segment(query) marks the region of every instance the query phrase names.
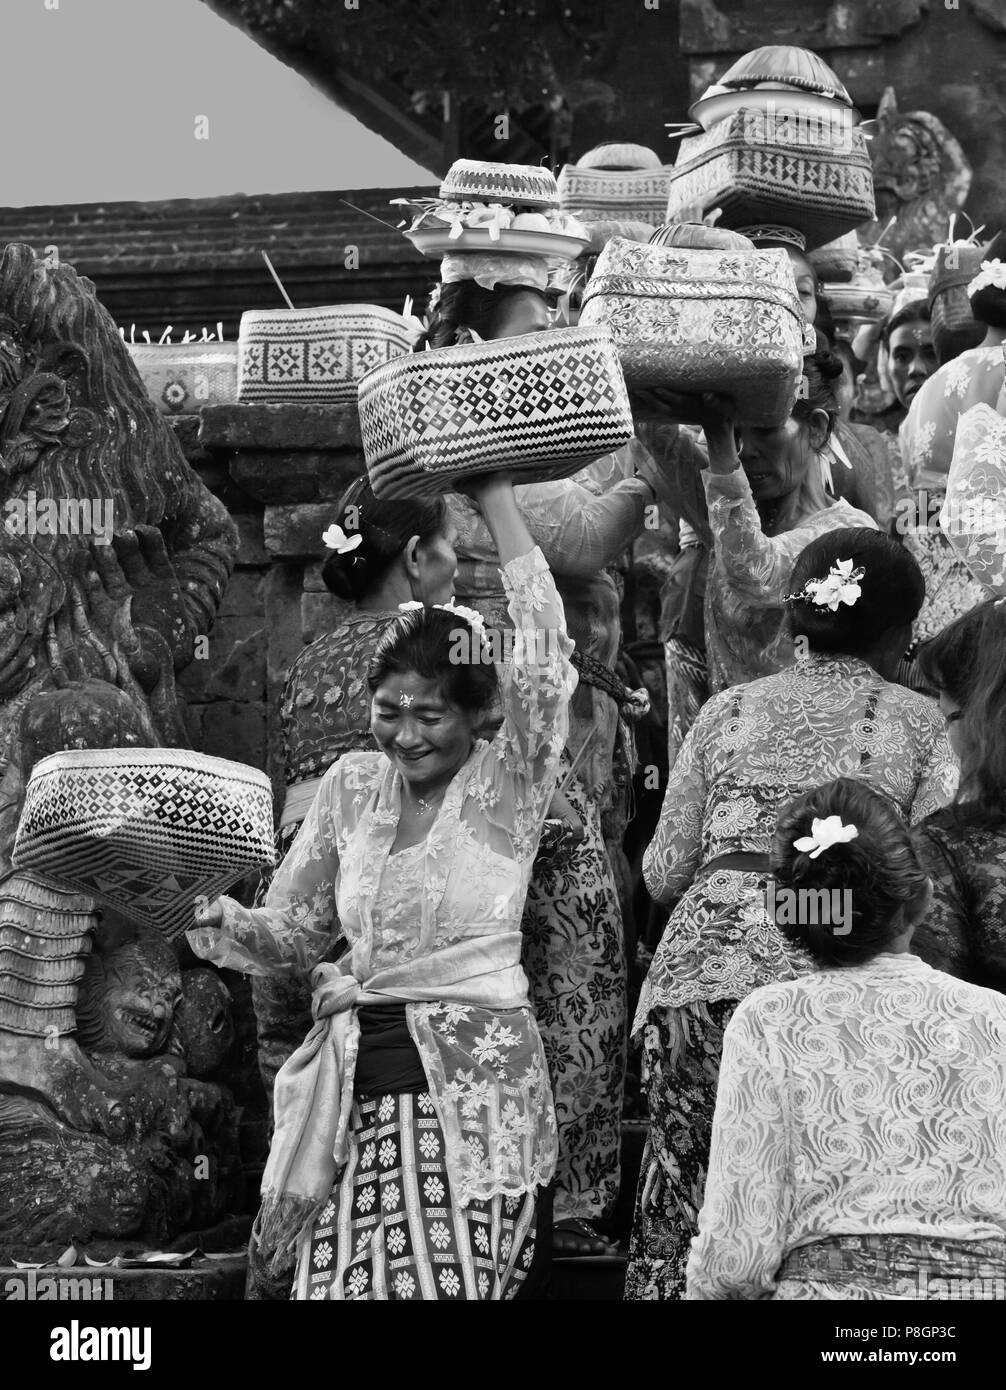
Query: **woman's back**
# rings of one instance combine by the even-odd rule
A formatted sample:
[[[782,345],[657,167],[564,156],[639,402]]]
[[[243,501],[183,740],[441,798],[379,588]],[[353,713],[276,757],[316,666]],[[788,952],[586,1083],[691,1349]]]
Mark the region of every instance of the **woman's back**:
[[[741,999],[755,987],[809,968],[805,954],[785,941],[765,910],[765,872],[752,863],[717,864],[722,855],[767,853],[780,809],[796,795],[838,777],[855,777],[891,798],[907,821],[916,822],[946,803],[955,792],[957,769],[935,702],[885,680],[867,663],[855,657],[813,655],[781,673],[721,692],[704,705],[673,767],[657,832],[643,859],[644,881],[655,900],[677,903],[648,972],[636,1017],[637,1029],[650,1008],[677,1006],[693,1000]]]
[[[704,706],[672,774],[678,808],[687,802],[690,813],[662,819],[644,862],[651,892],[667,900],[656,879],[661,862],[676,876],[717,855],[739,851],[766,852],[780,806],[802,790],[840,776],[857,776],[891,796],[907,818],[916,821],[942,807],[956,790],[956,768],[935,702],[885,680],[867,663],[856,657],[813,655],[778,673],[719,693]],[[700,818],[701,850],[684,842],[697,814]],[[679,852],[686,854],[692,867],[673,863]]]
[[[701,1227],[690,1265],[690,1296],[722,1298],[721,1282],[733,1297],[764,1297],[787,1253],[807,1242],[862,1233],[929,1236],[964,1241],[1006,1237],[1006,998],[934,970],[913,955],[881,954],[863,965],[822,971],[758,990],[738,1007],[726,1036],[717,1105],[717,1141],[712,1154]],[[751,1170],[759,1172],[754,1211]]]

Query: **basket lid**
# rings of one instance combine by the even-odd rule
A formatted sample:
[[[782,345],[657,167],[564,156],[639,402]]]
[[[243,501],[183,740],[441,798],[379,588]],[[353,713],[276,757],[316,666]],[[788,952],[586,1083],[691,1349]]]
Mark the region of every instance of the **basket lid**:
[[[593,169],[601,171],[655,170],[662,167],[662,161],[655,151],[642,145],[626,142],[611,142],[598,145],[581,156],[575,166],[580,169]]]
[[[834,71],[815,53],[807,49],[790,45],[770,45],[753,50],[736,61],[718,81],[718,86],[736,89],[751,87],[764,82],[777,82],[838,100],[851,107],[853,103],[849,93]]]
[[[498,202],[508,205],[558,207],[559,201],[558,189],[555,177],[549,168],[464,159],[459,159],[452,164],[440,187],[439,198],[456,202],[470,200]]]

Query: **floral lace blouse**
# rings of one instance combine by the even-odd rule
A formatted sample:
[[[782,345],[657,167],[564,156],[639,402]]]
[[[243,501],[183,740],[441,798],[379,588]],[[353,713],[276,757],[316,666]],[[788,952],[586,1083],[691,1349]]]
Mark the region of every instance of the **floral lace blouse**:
[[[641,1031],[651,1010],[701,1001],[740,1000],[758,986],[810,969],[808,957],[784,939],[766,912],[763,875],[734,869],[705,871],[704,866],[719,856],[740,851],[768,853],[780,808],[804,791],[841,776],[856,777],[892,797],[907,821],[918,822],[952,799],[959,774],[936,703],[927,697],[888,682],[858,658],[814,655],[784,672],[719,693],[703,706],[672,768],[656,833],[643,858],[644,881],[653,899],[675,905],[642,989],[635,1025]]]
[[[392,856],[400,815],[402,779],[383,752],[349,752],[330,769],[261,909],[252,910],[224,897],[224,924],[211,947],[197,930],[189,936],[198,953],[222,965],[252,973],[306,970],[320,959],[338,922],[352,949],[339,965],[365,988],[383,989],[387,997],[405,999],[409,1029],[420,1054],[444,1133],[452,1180],[462,1202],[529,1191],[550,1179],[556,1156],[555,1119],[542,1044],[527,1000],[527,982],[520,964],[520,923],[527,887],[567,733],[569,700],[576,683],[561,603],[544,558],[537,548],[502,569],[514,627],[555,631],[558,640],[519,648],[500,676],[504,721],[492,744],[480,739],[450,785],[426,841]],[[346,1050],[350,1087],[355,1048]]]
[[[737,1008],[725,1031],[705,1197],[688,1265],[687,1299],[763,1299],[772,1297],[779,1269],[789,1251],[829,1236],[887,1233],[969,1241],[1006,1237],[1006,998],[943,974],[911,955],[884,954],[856,968],[821,970],[798,980],[761,988]]]
[[[797,528],[773,537],[765,536],[745,472],[739,467],[726,474],[702,472],[714,545],[705,598],[706,650],[712,688],[718,690],[773,673],[793,661],[793,643],[786,630],[784,601],[796,559],[809,542],[825,532],[848,527],[878,528],[872,517],[841,500],[804,520]]]
[[[1006,347],[999,345],[967,350],[942,366],[924,383],[913,400],[899,435],[902,459],[911,485],[916,488],[943,490],[951,464],[958,420],[968,409],[981,402],[995,408],[1006,377]]]

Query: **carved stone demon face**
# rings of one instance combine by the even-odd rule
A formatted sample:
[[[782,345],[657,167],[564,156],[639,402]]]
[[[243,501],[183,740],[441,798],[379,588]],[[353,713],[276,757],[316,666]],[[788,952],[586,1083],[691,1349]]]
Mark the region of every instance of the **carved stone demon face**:
[[[156,1056],[165,1049],[183,987],[177,958],[171,946],[155,932],[141,932],[133,939],[90,958],[82,980],[78,1002],[78,1040],[89,1051],[139,1058]]]

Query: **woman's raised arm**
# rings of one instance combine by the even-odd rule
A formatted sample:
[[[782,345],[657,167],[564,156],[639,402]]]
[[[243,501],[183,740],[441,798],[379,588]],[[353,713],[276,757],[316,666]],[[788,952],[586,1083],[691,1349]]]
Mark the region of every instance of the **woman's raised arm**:
[[[219,966],[254,975],[306,972],[322,958],[336,934],[338,923],[335,902],[335,883],[339,865],[335,834],[336,778],[341,768],[338,762],[326,775],[299,832],[271,884],[264,907],[250,910],[225,895],[210,904],[196,905],[196,928],[186,934],[196,955]]]

